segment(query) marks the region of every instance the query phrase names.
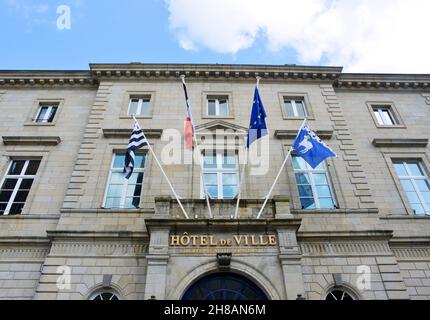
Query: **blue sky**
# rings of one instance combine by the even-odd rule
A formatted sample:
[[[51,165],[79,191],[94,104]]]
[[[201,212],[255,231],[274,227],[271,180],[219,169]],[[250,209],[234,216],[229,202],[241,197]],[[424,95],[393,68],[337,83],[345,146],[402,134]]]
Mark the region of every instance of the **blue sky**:
[[[430,73],[429,44],[422,40],[427,29],[425,13],[430,11],[430,1],[420,0],[360,0],[350,1],[328,0],[245,0],[134,0],[112,1],[90,0],[0,0],[0,31],[2,42],[0,53],[0,69],[88,69],[88,63],[125,63],[135,61],[146,63],[212,63],[340,65],[353,72],[391,72]],[[57,9],[61,4],[71,8],[71,30],[58,30],[57,25]]]
[[[150,63],[240,63],[274,64],[295,63],[295,55],[287,50],[273,54],[268,52],[257,42],[253,47],[234,54],[220,54],[204,48],[198,51],[188,51],[181,48],[173,33],[169,29],[168,19],[169,13],[163,0],[123,0],[121,5],[116,1],[103,1],[99,0],[81,1],[17,1],[15,5],[7,0],[0,0],[0,21],[2,33],[2,41],[9,49],[0,51],[0,69],[88,69],[88,63],[101,63],[105,62],[124,63],[135,61]],[[72,24],[70,30],[58,30],[56,24],[59,16],[56,12],[58,6],[63,4],[70,5]],[[38,6],[48,5],[46,11],[38,12]],[[29,9],[22,7],[20,2],[24,3]]]

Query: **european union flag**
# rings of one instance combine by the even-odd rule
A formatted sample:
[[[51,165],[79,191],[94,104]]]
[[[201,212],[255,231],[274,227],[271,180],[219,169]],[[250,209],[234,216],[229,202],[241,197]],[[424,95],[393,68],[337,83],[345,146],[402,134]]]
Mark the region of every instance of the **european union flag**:
[[[302,157],[311,167],[315,169],[322,162],[326,159],[330,157],[337,157],[333,150],[332,150],[306,125],[305,125],[294,142],[293,147],[296,151],[298,156]]]
[[[247,148],[249,149],[250,145],[255,141],[268,134],[265,120],[266,116],[266,111],[265,113],[264,107],[259,94],[258,87],[256,87],[252,109],[250,124],[247,142]]]

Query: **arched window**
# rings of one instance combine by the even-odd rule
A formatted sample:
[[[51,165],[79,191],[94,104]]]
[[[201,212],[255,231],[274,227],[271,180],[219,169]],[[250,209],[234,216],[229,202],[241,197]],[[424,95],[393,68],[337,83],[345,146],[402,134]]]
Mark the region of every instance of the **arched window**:
[[[95,292],[90,296],[89,300],[101,301],[102,300],[108,300],[112,301],[116,300],[120,300],[119,296],[114,290],[110,289],[103,289]]]
[[[329,290],[325,298],[326,301],[349,301],[358,300],[358,298],[349,290],[343,287],[336,287]]]

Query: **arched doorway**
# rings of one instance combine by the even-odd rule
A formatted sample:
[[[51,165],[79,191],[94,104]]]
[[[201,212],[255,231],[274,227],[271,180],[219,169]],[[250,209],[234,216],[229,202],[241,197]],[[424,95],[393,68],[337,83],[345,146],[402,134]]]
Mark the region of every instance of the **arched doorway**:
[[[253,282],[247,278],[238,274],[227,272],[220,272],[218,273],[210,274],[196,281],[184,294],[182,300],[268,300],[266,294]]]

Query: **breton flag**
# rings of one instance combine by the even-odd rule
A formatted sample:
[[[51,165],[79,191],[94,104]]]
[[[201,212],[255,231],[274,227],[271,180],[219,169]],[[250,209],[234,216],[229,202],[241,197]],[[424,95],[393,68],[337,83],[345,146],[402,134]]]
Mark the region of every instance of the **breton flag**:
[[[266,116],[267,116],[262,102],[259,94],[258,85],[255,90],[254,99],[252,108],[250,124],[247,142],[247,148],[249,149],[250,145],[255,141],[268,134],[268,132],[265,120]]]
[[[322,162],[326,159],[330,157],[337,157],[336,153],[317,136],[314,131],[309,128],[307,123],[301,130],[298,135],[292,146],[296,151],[298,156],[302,157],[311,167],[315,169]]]
[[[142,130],[137,122],[135,122],[133,127],[133,131],[131,136],[126,154],[123,173],[126,174],[125,178],[128,179],[130,178],[133,172],[134,168],[135,154],[135,150],[140,148],[148,143],[148,142]]]
[[[193,128],[191,112],[188,94],[187,92],[187,88],[185,83],[183,83],[183,85],[186,101],[187,117],[184,129],[184,133],[185,145],[187,149],[192,150],[193,146],[193,140],[194,128]]]

